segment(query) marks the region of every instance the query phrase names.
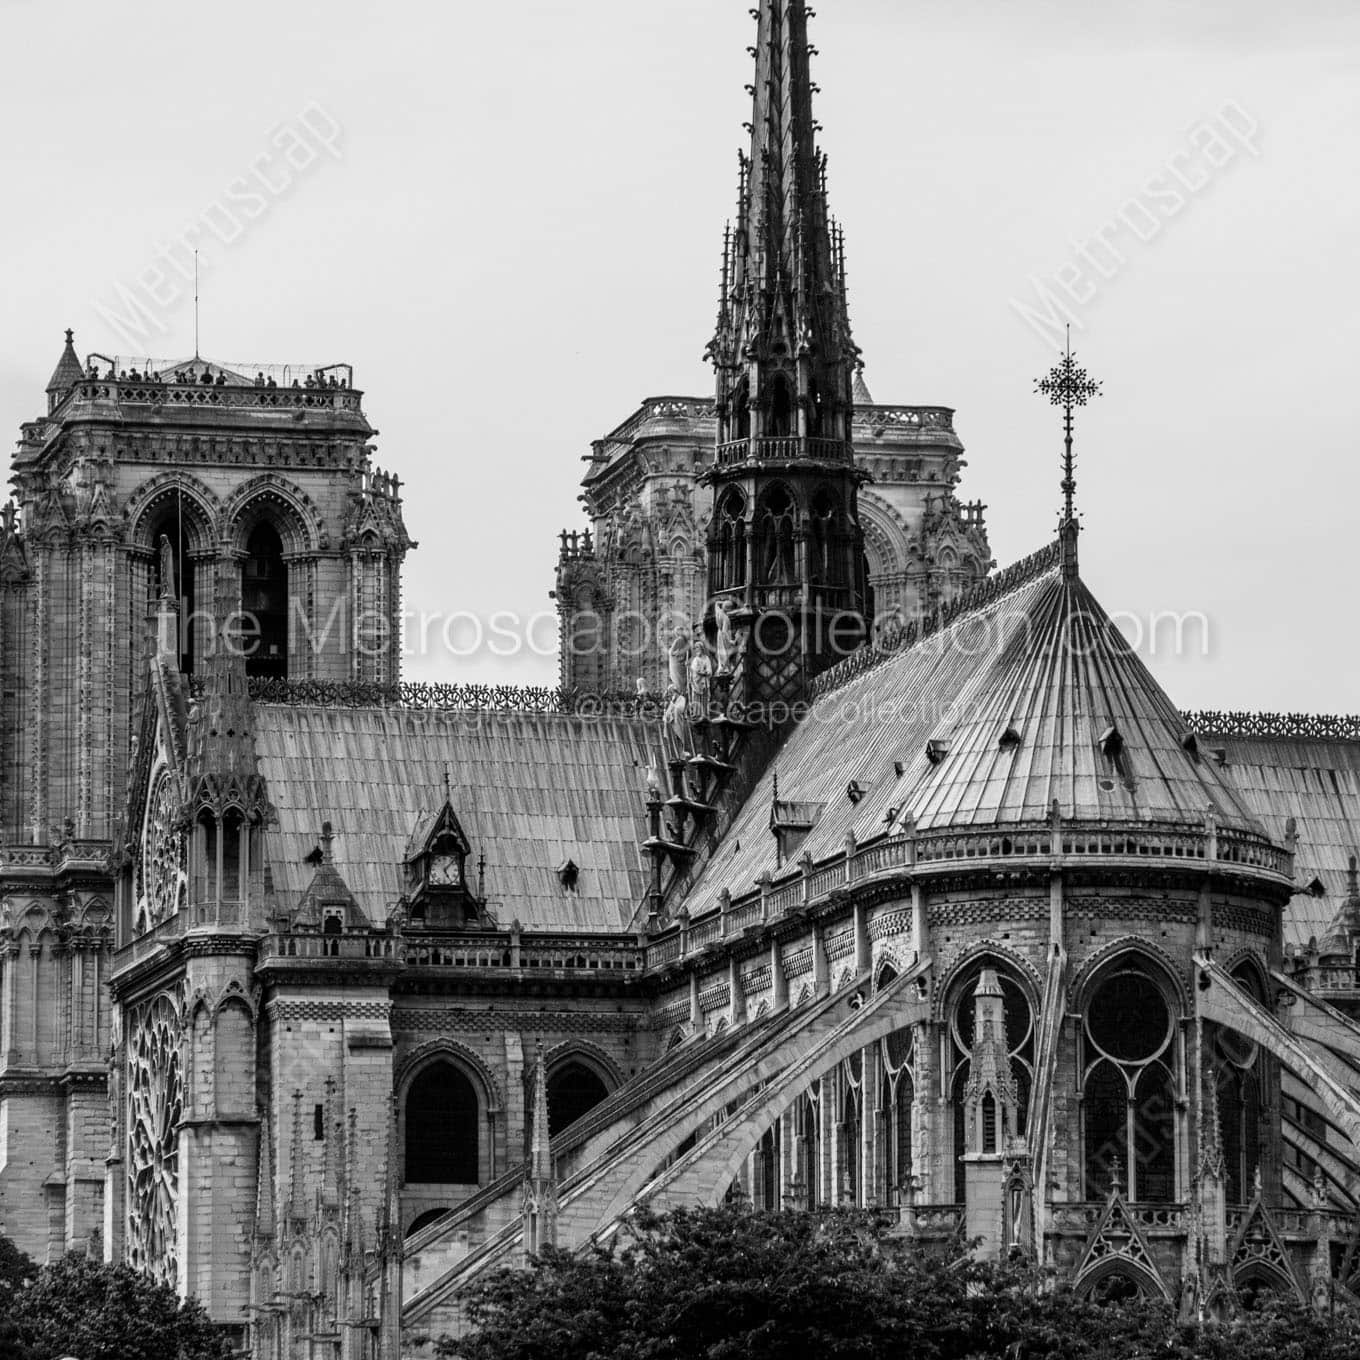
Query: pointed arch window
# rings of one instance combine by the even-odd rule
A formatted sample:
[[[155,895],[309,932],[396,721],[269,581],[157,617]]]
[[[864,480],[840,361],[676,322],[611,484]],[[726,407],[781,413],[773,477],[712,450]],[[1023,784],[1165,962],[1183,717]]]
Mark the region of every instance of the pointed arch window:
[[[730,488],[720,502],[717,519],[716,570],[715,590],[739,589],[746,584],[746,551],[745,498],[734,488]]]
[[[831,488],[821,487],[813,497],[811,519],[811,552],[810,573],[813,584],[842,585],[845,577],[842,546],[840,502]]]
[[[473,1083],[458,1067],[446,1060],[437,1061],[423,1069],[410,1085],[405,1101],[405,1183],[475,1184],[479,1181],[480,1105]]]
[[[1116,968],[1099,981],[1087,1006],[1083,1036],[1082,1134],[1086,1199],[1104,1200],[1117,1177],[1127,1198],[1143,1202],[1168,1202],[1175,1198],[1176,1119],[1175,1114],[1175,1028],[1166,992],[1143,965],[1136,961]]]
[[[795,581],[794,527],[795,504],[786,486],[777,485],[767,491],[762,501],[759,522],[761,541],[760,549],[761,583],[773,585],[789,585]]]
[[[1029,996],[1015,977],[993,958],[985,957],[974,962],[953,986],[951,1005],[948,1010],[951,1065],[945,1076],[953,1112],[954,1190],[956,1203],[966,1203],[966,1163],[963,1158],[969,1147],[965,1093],[970,1072],[975,1020],[974,996],[984,967],[995,970],[1002,992],[1007,1051],[1016,1093],[1016,1134],[1023,1135],[1026,1130],[1034,1060],[1034,1018]],[[1000,1116],[998,1111],[997,1122],[999,1139]]]
[[[883,1073],[881,1078],[884,1125],[885,1171],[890,1203],[900,1203],[907,1189],[913,1172],[912,1118],[914,1098],[913,1041],[911,1030],[896,1031],[882,1042]],[[880,987],[885,984],[880,976]],[[884,970],[891,975],[891,968]]]
[[[249,676],[284,679],[288,673],[288,567],[284,560],[282,540],[273,525],[262,521],[249,534],[242,571],[242,609],[249,621],[243,643],[246,654],[246,671]]]
[[[822,1138],[820,1110],[821,1082],[816,1082],[798,1099],[794,1106],[793,1129],[795,1141],[794,1181],[793,1190],[796,1207],[811,1209],[817,1208],[820,1202],[820,1177]]]

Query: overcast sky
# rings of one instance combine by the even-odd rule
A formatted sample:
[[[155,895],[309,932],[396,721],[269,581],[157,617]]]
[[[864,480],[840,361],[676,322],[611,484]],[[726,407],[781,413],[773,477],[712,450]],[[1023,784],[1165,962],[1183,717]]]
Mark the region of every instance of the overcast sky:
[[[721,227],[731,208],[751,71],[749,0],[523,0],[513,3],[46,4],[0,0],[6,209],[1,227],[7,303],[0,341],[0,417],[11,431],[37,413],[67,325],[82,352],[134,349],[117,331],[129,295],[158,294],[140,351],[179,358],[193,351],[193,307],[172,257],[186,228],[202,238],[202,353],[227,361],[352,362],[385,466],[409,485],[406,602],[415,611],[548,610],[558,528],[577,524],[581,454],[648,395],[711,391],[701,355],[714,321]],[[817,0],[815,78],[834,209],[847,227],[853,322],[876,400],[951,405],[969,453],[961,495],[986,501],[994,555],[1002,565],[1048,542],[1055,524],[1060,428],[1031,386],[1054,359],[1053,338],[1021,309],[1058,315],[1040,293],[1066,301],[1080,357],[1106,387],[1078,429],[1083,574],[1108,609],[1142,619],[1164,610],[1207,617],[1209,654],[1150,661],[1181,706],[1360,711],[1354,392],[1359,358],[1360,5],[1351,0],[1128,0]],[[554,681],[555,659],[428,656],[407,661],[411,677]]]

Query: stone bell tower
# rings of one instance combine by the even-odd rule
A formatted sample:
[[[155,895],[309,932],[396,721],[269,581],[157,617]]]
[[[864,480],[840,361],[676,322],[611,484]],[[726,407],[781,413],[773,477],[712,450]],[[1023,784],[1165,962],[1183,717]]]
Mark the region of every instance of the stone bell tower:
[[[732,697],[746,703],[796,699],[813,677],[856,647],[865,637],[865,570],[856,489],[868,475],[854,464],[851,436],[854,382],[859,360],[848,318],[843,235],[827,212],[826,159],[816,145],[806,7],[803,0],[763,0],[758,9],[750,151],[741,157],[736,221],[725,234],[718,324],[708,352],[716,372],[717,443],[714,464],[705,474],[715,499],[708,539],[708,583],[719,637],[737,638]]]
[[[218,614],[242,611],[247,683],[283,692],[296,682],[356,681],[387,687],[399,680],[401,562],[408,547],[397,480],[372,466],[374,432],[349,365],[244,367],[204,360],[78,354],[69,330],[40,415],[23,424],[10,471],[14,500],[0,512],[0,1124],[0,1228],[39,1261],[89,1244],[103,1229],[112,976],[122,967],[114,953],[181,908],[168,878],[134,874],[138,889],[118,920],[114,889],[124,863],[150,863],[170,833],[171,807],[152,805],[123,825],[129,774],[150,758],[154,725],[138,731],[157,634],[187,692],[204,688]]]

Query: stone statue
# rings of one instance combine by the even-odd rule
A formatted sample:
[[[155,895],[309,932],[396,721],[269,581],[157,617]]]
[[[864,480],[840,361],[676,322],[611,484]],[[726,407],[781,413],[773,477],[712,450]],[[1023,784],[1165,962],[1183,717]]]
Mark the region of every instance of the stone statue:
[[[730,601],[721,599],[715,604],[715,619],[717,626],[717,675],[728,676],[734,673],[740,652],[740,642],[731,618],[733,606]]]
[[[167,535],[161,534],[159,545],[161,598],[176,599],[175,582],[175,564],[173,548]]]
[[[686,755],[692,751],[688,709],[688,677],[689,639],[682,633],[678,633],[670,645],[668,656],[668,682],[665,697],[663,723],[677,755]]]
[[[711,700],[711,683],[714,671],[713,662],[706,645],[699,641],[690,659],[688,671],[689,705],[692,717],[705,718],[709,715]]]

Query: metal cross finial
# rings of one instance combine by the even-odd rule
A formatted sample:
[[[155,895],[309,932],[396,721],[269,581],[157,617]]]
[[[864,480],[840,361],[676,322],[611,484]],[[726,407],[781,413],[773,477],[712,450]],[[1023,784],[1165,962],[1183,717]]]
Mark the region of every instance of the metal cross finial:
[[[443,786],[446,802],[451,802],[451,784],[449,770],[446,768],[443,773]]]
[[[1061,485],[1064,498],[1064,523],[1074,519],[1074,498],[1075,486],[1073,444],[1073,408],[1086,405],[1089,399],[1101,395],[1101,382],[1090,379],[1086,371],[1077,365],[1076,358],[1071,349],[1069,324],[1064,357],[1043,378],[1036,380],[1035,391],[1048,397],[1050,404],[1063,408],[1065,444],[1064,465],[1064,477]]]

